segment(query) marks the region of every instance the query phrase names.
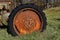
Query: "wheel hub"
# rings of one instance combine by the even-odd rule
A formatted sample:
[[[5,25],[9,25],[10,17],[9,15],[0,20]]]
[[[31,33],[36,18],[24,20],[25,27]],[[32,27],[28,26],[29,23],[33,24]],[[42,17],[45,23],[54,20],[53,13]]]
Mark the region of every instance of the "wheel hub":
[[[23,26],[24,24],[25,30],[31,31],[29,30],[32,30],[36,25],[35,20],[30,17],[26,17],[23,21]]]

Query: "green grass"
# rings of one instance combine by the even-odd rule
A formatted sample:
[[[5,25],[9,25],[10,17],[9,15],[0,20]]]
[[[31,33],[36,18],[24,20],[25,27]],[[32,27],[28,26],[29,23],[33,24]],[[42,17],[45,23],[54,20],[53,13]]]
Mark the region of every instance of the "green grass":
[[[60,7],[55,7],[57,8],[52,8],[44,10],[45,13],[47,18],[47,26],[45,27],[47,27],[45,31],[41,33],[42,32],[37,31],[32,33],[33,34],[26,35],[22,35],[14,37],[7,33],[7,29],[0,29],[0,40],[60,40]]]

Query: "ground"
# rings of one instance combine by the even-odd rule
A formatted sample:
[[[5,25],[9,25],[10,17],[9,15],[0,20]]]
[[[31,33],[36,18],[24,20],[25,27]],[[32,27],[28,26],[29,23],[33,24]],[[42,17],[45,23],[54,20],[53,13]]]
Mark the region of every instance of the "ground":
[[[60,40],[60,7],[57,7],[53,8],[45,9],[44,11],[46,15],[47,19],[47,23],[46,30],[43,30],[45,31],[41,33],[40,31],[33,32],[32,34],[27,35],[23,35],[17,36],[15,37],[7,33],[7,29],[5,28],[6,29],[1,29],[0,27],[0,40]]]

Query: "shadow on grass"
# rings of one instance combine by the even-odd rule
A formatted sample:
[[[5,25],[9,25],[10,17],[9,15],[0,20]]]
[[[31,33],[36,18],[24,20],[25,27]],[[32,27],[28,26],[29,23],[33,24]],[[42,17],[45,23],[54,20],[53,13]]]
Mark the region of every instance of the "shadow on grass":
[[[55,20],[60,21],[60,18],[54,18]]]
[[[2,26],[0,26],[0,29],[4,29],[8,27],[9,26],[4,25]]]
[[[55,19],[58,21],[60,21],[60,18]]]

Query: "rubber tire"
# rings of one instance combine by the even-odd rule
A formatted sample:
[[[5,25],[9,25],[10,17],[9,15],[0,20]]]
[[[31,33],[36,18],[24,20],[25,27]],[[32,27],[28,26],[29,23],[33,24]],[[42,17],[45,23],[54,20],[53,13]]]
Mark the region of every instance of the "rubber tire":
[[[31,4],[23,4],[18,6],[14,9],[13,9],[8,19],[8,32],[14,36],[15,36],[19,35],[14,31],[13,25],[13,21],[14,17],[19,10],[26,8],[32,8],[39,12],[39,14],[36,14],[40,17],[41,16],[42,17],[43,25],[40,31],[42,32],[45,28],[46,30],[46,24],[47,24],[46,20],[46,16],[45,15],[43,11],[42,13],[42,11],[37,5]]]

